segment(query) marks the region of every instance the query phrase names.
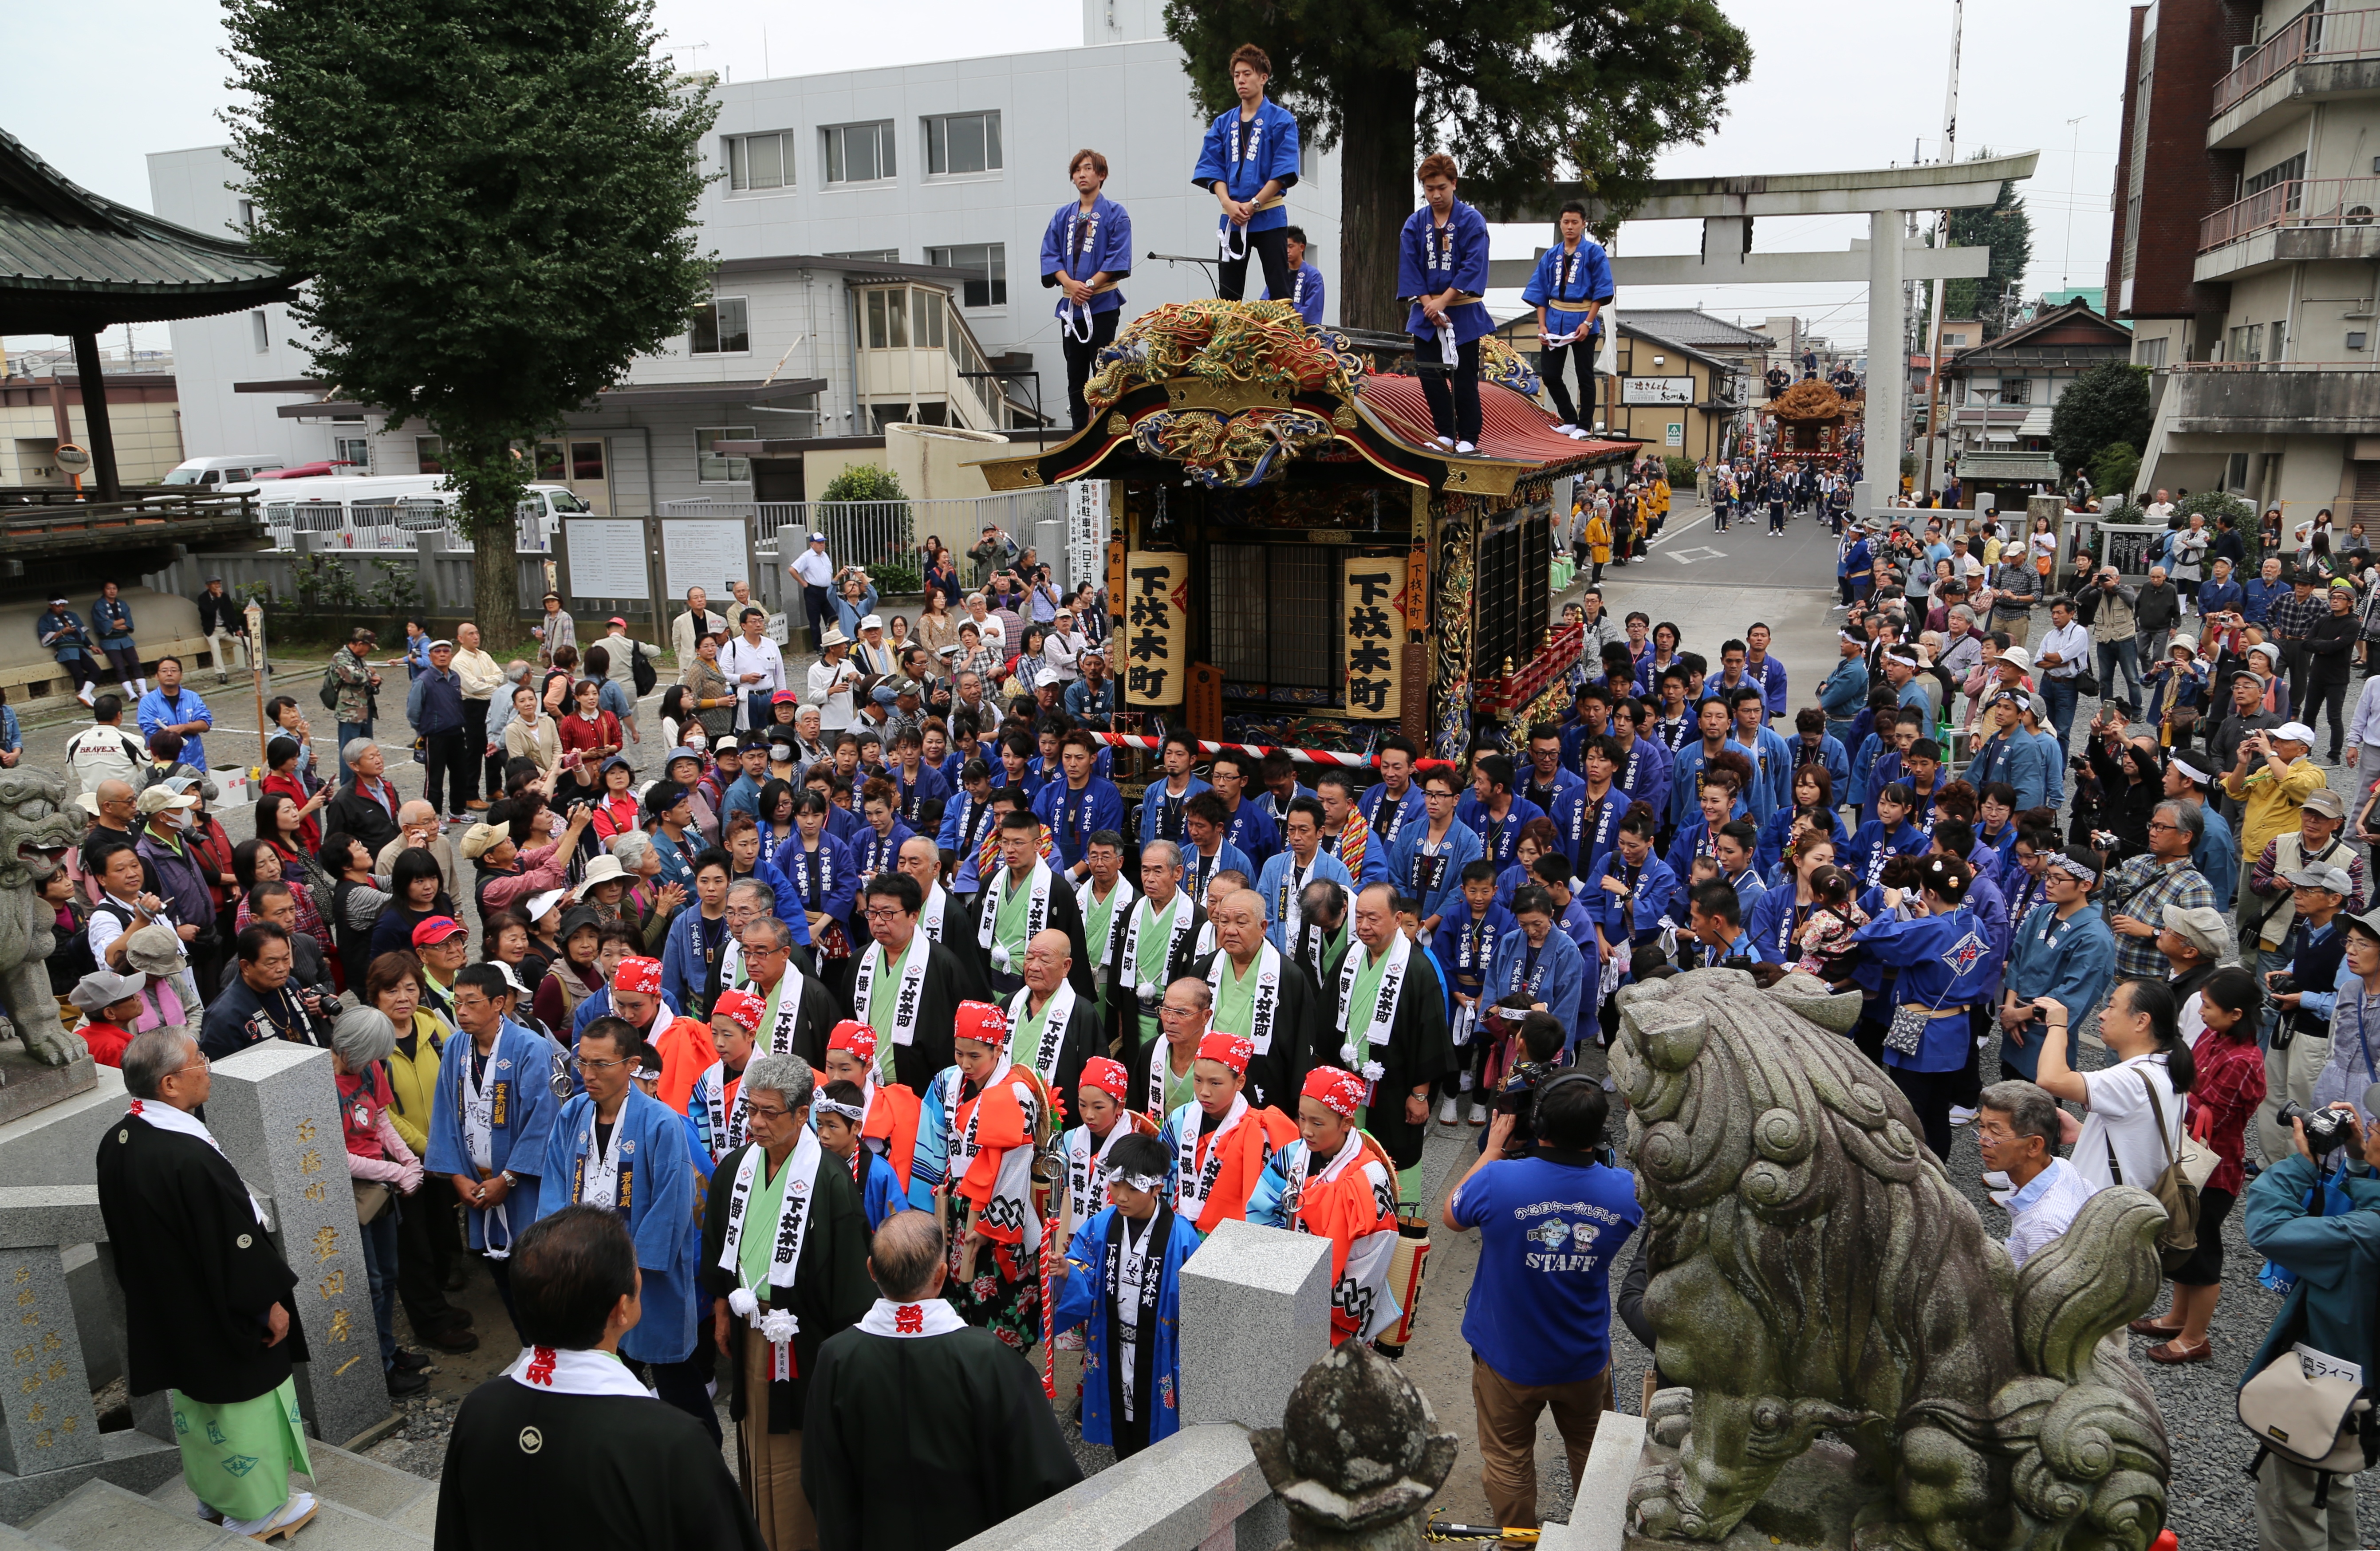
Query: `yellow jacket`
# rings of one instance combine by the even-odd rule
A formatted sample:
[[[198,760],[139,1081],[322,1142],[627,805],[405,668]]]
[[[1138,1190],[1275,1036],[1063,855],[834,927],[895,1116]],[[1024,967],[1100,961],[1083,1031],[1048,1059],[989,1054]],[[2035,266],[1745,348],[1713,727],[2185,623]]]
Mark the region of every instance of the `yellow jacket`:
[[[1587,519],[1584,531],[1593,562],[1597,563],[1609,563],[1611,558],[1612,537],[1609,519],[1598,510]]]
[[[2301,807],[2309,794],[2326,786],[2326,777],[2309,757],[2301,757],[2289,766],[2285,776],[2276,779],[2268,764],[2254,769],[2242,781],[2235,771],[2226,771],[2222,781],[2227,793],[2243,804],[2240,837],[2242,857],[2252,864],[2262,855],[2265,846],[2278,835],[2299,828]]]
[[[1657,478],[1650,491],[1650,503],[1652,510],[1656,515],[1666,515],[1670,508],[1671,488],[1665,478]]]
[[[431,1012],[418,1008],[413,1015],[414,1054],[408,1060],[401,1045],[390,1053],[387,1063],[394,1097],[387,1113],[401,1136],[418,1157],[426,1156],[428,1126],[440,1071],[439,1043],[452,1037],[453,1031]]]

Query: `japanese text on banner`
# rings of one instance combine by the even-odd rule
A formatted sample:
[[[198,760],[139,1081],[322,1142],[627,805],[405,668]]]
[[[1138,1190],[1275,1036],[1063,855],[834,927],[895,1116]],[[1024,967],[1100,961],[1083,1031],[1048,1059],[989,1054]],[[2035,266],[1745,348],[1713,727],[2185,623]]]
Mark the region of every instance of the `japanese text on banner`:
[[[1187,674],[1187,617],[1189,557],[1182,553],[1131,551],[1125,557],[1125,587],[1121,605],[1123,699],[1128,706],[1160,708],[1177,706],[1184,700]]]
[[[1343,560],[1342,604],[1344,623],[1345,697],[1348,716],[1358,718],[1394,718],[1400,715],[1403,647],[1407,636],[1402,557],[1392,556],[1354,556]]]

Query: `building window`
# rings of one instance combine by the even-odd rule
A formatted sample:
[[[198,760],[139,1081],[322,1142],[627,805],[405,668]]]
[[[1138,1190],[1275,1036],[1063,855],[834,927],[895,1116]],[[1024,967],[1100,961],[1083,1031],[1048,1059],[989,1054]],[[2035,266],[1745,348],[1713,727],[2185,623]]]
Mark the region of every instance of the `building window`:
[[[367,475],[370,473],[370,442],[369,437],[334,438],[333,456],[335,461],[351,465],[355,472]]]
[[[1002,166],[1000,115],[997,112],[929,117],[925,121],[928,176],[957,176],[999,171]]]
[[[1946,333],[1943,337],[1943,343],[1946,347],[1961,347],[1967,343],[1964,333]]]
[[[2242,186],[2242,199],[2252,197],[2278,184],[2286,183],[2296,184],[2302,180],[2307,163],[2305,153],[2301,151],[2295,155],[2246,179]],[[2293,187],[2286,193],[2284,208],[2292,212],[2299,207],[2301,190]]]
[[[2267,358],[2277,362],[2286,360],[2285,349],[2288,332],[2287,320],[2274,321],[2269,327],[2269,340]]]
[[[1999,402],[2005,406],[2029,406],[2033,401],[2033,382],[2029,379],[2003,379],[2001,382]]]
[[[823,129],[827,169],[826,179],[831,186],[890,180],[896,176],[892,123],[887,122],[832,127]]]
[[[961,271],[968,276],[961,285],[960,304],[967,308],[1005,307],[1007,300],[1004,269],[1004,244],[995,243],[927,248],[927,261],[929,265]]]
[[[783,131],[725,138],[724,142],[730,188],[738,191],[763,191],[792,188],[795,184],[792,135]]]
[[[907,289],[870,289],[865,292],[864,310],[866,322],[865,347],[871,349],[905,349],[909,346]]]
[[[725,355],[748,353],[750,349],[747,318],[747,300],[744,297],[714,297],[712,301],[698,306],[689,323],[689,348],[692,355]]]
[[[243,198],[237,200],[237,225],[243,233],[252,233],[255,226],[255,207],[252,200]]]
[[[249,313],[251,328],[251,340],[253,351],[260,355],[269,353],[271,346],[271,340],[267,315],[262,309]]]
[[[434,475],[444,473],[443,463],[443,438],[436,436],[416,436],[416,442],[418,471],[422,474]]]
[[[698,483],[748,483],[750,479],[750,463],[747,457],[722,454],[712,451],[713,444],[722,441],[748,441],[757,437],[754,427],[732,427],[696,428],[695,435]]]
[[[2227,359],[2235,362],[2252,362],[2261,360],[2262,325],[2251,323],[2233,327],[2229,332],[2228,344]]]
[[[1340,550],[1319,545],[1212,545],[1208,551],[1210,596],[1235,600],[1233,608],[1208,614],[1209,657],[1231,682],[1269,688],[1338,688],[1343,644],[1340,631]]]
[[[2136,342],[2134,364],[2152,369],[2161,368],[2165,364],[2168,343],[2167,337],[2159,336],[2152,339],[2143,339]]]
[[[829,252],[823,257],[892,264],[900,262],[899,248],[883,248],[880,249],[856,250]]]
[[[911,292],[916,327],[916,340],[921,345],[940,349],[944,346],[944,297],[939,292],[917,289]]]
[[[1314,140],[1309,137],[1301,135],[1298,176],[1301,181],[1309,180],[1314,176],[1318,159],[1318,153]]]

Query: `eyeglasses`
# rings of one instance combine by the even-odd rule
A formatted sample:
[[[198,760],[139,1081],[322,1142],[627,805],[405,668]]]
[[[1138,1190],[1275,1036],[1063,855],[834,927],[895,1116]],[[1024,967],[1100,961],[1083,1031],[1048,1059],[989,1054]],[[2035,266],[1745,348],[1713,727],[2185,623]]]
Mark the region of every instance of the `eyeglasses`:
[[[2153,820],[2145,827],[2152,831],[2181,832],[2182,827],[2179,825]]]
[[[1183,1007],[1161,1003],[1158,1012],[1160,1017],[1186,1018],[1200,1016],[1205,1009],[1191,1007]]]
[[[781,1106],[766,1106],[757,1103],[747,1103],[746,1107],[747,1114],[752,1117],[772,1121],[785,1117],[791,1113],[790,1109]]]
[[[582,1072],[604,1072],[630,1064],[626,1059],[603,1060],[583,1059],[574,1053],[568,1059],[568,1064],[573,1071]]]
[[[908,913],[897,905],[882,906],[869,905],[865,912],[866,917],[870,920],[890,922]]]

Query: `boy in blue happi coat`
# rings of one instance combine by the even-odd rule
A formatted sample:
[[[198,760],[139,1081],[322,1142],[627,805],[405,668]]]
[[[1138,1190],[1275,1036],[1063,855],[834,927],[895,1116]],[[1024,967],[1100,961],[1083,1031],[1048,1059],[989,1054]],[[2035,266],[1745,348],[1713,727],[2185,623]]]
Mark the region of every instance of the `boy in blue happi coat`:
[[[1300,127],[1293,115],[1264,95],[1272,70],[1266,51],[1251,43],[1239,46],[1230,56],[1230,75],[1238,102],[1211,121],[1203,138],[1192,182],[1213,195],[1220,205],[1218,297],[1234,302],[1243,297],[1250,251],[1259,257],[1268,291],[1276,297],[1289,295],[1294,287],[1288,261],[1286,192],[1299,181]]]
[[[1107,1152],[1104,1169],[1111,1204],[1077,1230],[1057,1272],[1060,1278],[1051,1331],[1086,1327],[1082,1419],[1084,1439],[1113,1448],[1120,1460],[1171,1436],[1180,1428],[1179,1302],[1182,1266],[1202,1241],[1196,1228],[1168,1206],[1163,1194],[1172,1157],[1165,1144],[1155,1136],[1136,1133],[1117,1139]]]
[[[1124,298],[1115,285],[1131,272],[1132,240],[1130,218],[1124,208],[1101,193],[1110,170],[1106,157],[1087,148],[1075,153],[1068,172],[1078,197],[1057,209],[1045,231],[1040,254],[1043,285],[1062,291],[1055,313],[1061,327],[1073,430],[1080,432],[1089,418],[1083,391],[1100,350],[1113,340]]]

